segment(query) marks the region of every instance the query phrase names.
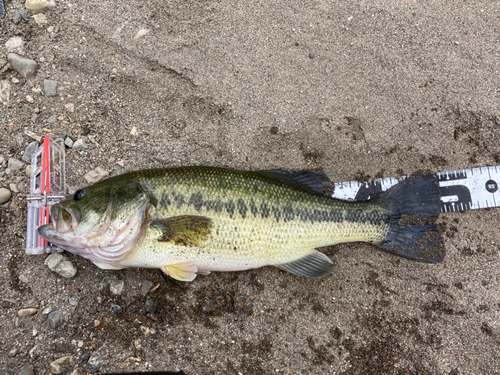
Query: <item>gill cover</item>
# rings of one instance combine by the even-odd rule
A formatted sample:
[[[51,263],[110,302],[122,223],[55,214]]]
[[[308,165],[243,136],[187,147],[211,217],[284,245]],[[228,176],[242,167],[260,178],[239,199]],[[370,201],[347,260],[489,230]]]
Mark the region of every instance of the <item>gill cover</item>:
[[[75,254],[88,259],[101,268],[106,269],[114,269],[121,268],[115,264],[126,257],[140,238],[149,206],[149,199],[134,181],[112,178],[78,191],[72,198],[59,203],[52,208],[53,224],[46,225],[39,228],[40,235],[49,241]]]

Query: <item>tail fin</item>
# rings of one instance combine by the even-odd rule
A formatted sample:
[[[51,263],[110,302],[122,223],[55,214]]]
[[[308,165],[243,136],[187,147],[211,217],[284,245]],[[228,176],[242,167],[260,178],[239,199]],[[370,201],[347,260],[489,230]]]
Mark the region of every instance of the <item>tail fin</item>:
[[[444,258],[445,252],[444,243],[442,238],[437,231],[437,227],[434,223],[440,211],[440,195],[438,182],[436,177],[431,175],[424,175],[411,177],[399,183],[387,191],[379,195],[374,199],[387,209],[390,215],[388,220],[389,228],[384,240],[376,245],[389,252],[408,258],[431,263],[441,262]]]

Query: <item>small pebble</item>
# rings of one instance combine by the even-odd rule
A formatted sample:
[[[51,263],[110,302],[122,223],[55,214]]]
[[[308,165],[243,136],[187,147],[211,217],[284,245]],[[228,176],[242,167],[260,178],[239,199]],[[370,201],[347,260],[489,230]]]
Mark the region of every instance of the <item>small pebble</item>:
[[[45,259],[44,264],[48,266],[51,270],[66,278],[70,278],[76,275],[77,269],[73,265],[66,257],[59,253],[52,253]]]
[[[26,101],[29,103],[34,103],[34,99],[31,95],[27,95],[26,97]]]
[[[151,299],[147,299],[145,303],[145,308],[147,313],[151,313],[152,312],[154,308],[154,304],[152,300]]]
[[[33,365],[29,363],[27,364],[26,364],[18,370],[17,375],[33,375],[35,374]]]
[[[135,37],[135,39],[138,39],[144,36],[149,33],[149,30],[145,29],[142,29],[138,31]]]
[[[24,162],[20,160],[13,158],[9,158],[8,164],[8,168],[12,171],[17,171],[23,168],[24,166]]]
[[[36,61],[22,57],[14,53],[10,53],[6,56],[9,62],[13,68],[15,70],[25,78],[30,79],[34,78],[38,69],[38,65]]]
[[[35,308],[26,308],[18,311],[18,317],[25,317],[34,315],[37,313],[37,309]]]
[[[116,313],[121,313],[123,310],[121,306],[116,304],[112,304],[112,311]]]
[[[153,285],[153,282],[149,281],[150,280],[146,280],[141,283],[140,292],[140,293],[142,296],[146,296],[150,291]]]
[[[88,360],[88,363],[92,366],[98,366],[101,364],[102,360],[103,359],[101,354],[97,351],[94,351]]]
[[[48,322],[51,327],[51,328],[55,329],[58,327],[59,327],[63,320],[63,313],[57,310],[50,313],[49,313],[47,318]]]
[[[6,104],[9,102],[10,98],[10,85],[8,81],[4,80],[0,80],[0,103],[2,103]]]
[[[50,307],[46,307],[42,312],[43,315],[45,315],[49,314],[52,310],[52,308]]]
[[[21,14],[19,10],[16,10],[13,16],[13,22],[14,24],[18,24],[21,20],[22,18]]]
[[[22,50],[24,43],[23,39],[20,37],[12,37],[5,43],[5,47],[6,47],[8,52],[12,52],[18,50],[16,51]]]
[[[26,0],[25,5],[25,9],[31,14],[36,14],[44,12],[50,8],[54,7],[56,5],[54,1],[52,0]]]
[[[11,80],[12,83],[15,84],[16,84],[20,82],[19,79],[18,79],[15,77],[14,76]]]
[[[78,150],[83,150],[87,148],[87,146],[84,142],[83,139],[79,139],[75,141],[73,145],[73,149]]]
[[[96,169],[88,172],[84,175],[84,179],[90,184],[96,183],[97,182],[103,178],[109,175],[109,172],[102,169],[103,168],[97,167]],[[73,149],[75,146],[74,144]]]
[[[74,297],[70,297],[69,300],[70,305],[75,306],[79,305],[78,304],[78,300]]]
[[[26,168],[25,173],[27,177],[30,177],[31,175],[31,165],[27,165]]]
[[[75,107],[74,103],[68,103],[63,106],[70,112],[73,113],[75,111]]]
[[[33,154],[38,148],[39,147],[39,143],[36,141],[32,142],[26,147],[26,148],[23,154],[22,159],[24,161],[28,163],[30,163],[31,162],[31,158]]]
[[[15,193],[19,193],[19,190],[16,184],[15,183],[11,183],[10,185],[9,183],[9,187],[11,191]]]
[[[68,367],[72,366],[74,360],[72,356],[64,356],[50,363],[50,370],[52,374],[61,374],[68,371]]]
[[[7,202],[11,199],[12,194],[10,190],[5,188],[0,188],[0,204],[3,204]]]
[[[44,91],[46,96],[56,96],[58,83],[57,81],[49,80],[44,80]]]
[[[55,123],[57,120],[58,115],[57,117],[57,115],[53,115],[51,116],[47,119],[47,123]]]
[[[66,137],[66,138],[64,142],[64,143],[68,148],[72,148],[74,144],[74,142],[70,137]]]
[[[115,295],[121,295],[124,289],[124,281],[122,280],[110,280],[109,285],[111,293],[112,293]]]

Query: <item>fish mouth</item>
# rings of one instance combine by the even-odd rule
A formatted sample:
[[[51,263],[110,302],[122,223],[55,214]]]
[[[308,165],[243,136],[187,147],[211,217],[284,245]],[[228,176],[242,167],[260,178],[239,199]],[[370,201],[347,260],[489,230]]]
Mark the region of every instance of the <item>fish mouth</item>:
[[[63,207],[59,204],[55,204],[50,208],[51,216],[51,223],[40,226],[38,230],[39,235],[50,242],[56,244],[65,242],[64,238],[71,232],[73,231],[80,221],[81,215],[79,210],[74,207]]]

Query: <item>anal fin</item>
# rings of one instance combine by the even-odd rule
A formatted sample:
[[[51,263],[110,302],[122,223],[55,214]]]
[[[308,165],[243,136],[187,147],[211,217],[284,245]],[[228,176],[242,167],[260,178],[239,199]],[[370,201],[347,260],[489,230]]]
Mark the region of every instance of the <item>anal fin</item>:
[[[324,254],[318,251],[315,251],[295,261],[283,264],[277,265],[275,266],[283,270],[299,276],[308,277],[321,277],[325,275],[334,271],[335,266],[331,260]]]
[[[162,271],[167,275],[177,280],[182,281],[193,281],[196,277],[198,271],[193,261],[184,262],[171,264],[166,265],[162,267]]]

